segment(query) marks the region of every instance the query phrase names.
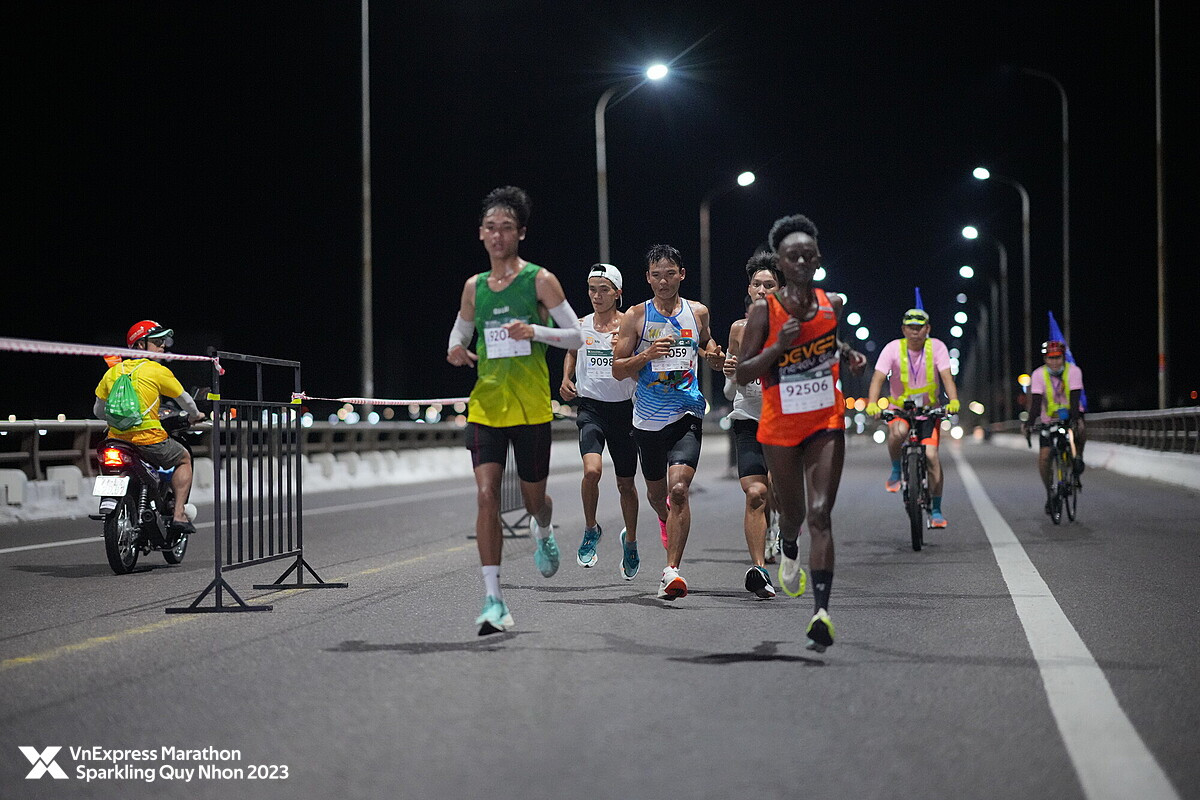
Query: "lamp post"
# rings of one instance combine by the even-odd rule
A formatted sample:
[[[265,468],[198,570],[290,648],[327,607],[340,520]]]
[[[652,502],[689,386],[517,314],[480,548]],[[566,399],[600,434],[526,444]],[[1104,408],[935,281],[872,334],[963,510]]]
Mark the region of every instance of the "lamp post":
[[[1015,188],[1020,195],[1022,206],[1023,316],[1024,374],[1031,374],[1032,370],[1031,292],[1030,253],[1030,205],[1028,193],[1020,182],[997,174],[990,173],[986,168],[978,167],[972,173],[977,180],[986,180],[993,178]]]
[[[372,236],[371,219],[370,143],[369,42],[369,0],[361,0],[361,126],[362,148],[362,329],[361,354],[363,397],[370,398],[374,393],[373,366]]]
[[[595,108],[595,130],[599,236],[599,262],[610,263],[607,181],[605,126],[605,110],[621,84],[608,88],[600,97]],[[666,76],[668,69],[664,64],[655,64],[647,69],[645,73],[646,80],[658,81]],[[646,82],[642,81],[627,91],[620,99],[626,97]]]
[[[1008,382],[1013,379],[1011,363],[1011,337],[1009,324],[1010,318],[1008,298],[1009,294],[1007,263],[1007,249],[1001,241],[993,237],[988,237],[997,249],[999,259],[1000,295],[1000,307],[1001,343],[1003,354],[1002,378],[999,383],[1005,419],[1012,419],[1011,387]],[[981,236],[978,229],[973,226],[965,226],[962,231],[962,237],[973,241]]]
[[[1061,106],[1062,152],[1062,233],[1063,247],[1062,266],[1063,296],[1063,313],[1062,328],[1065,340],[1069,343],[1071,339],[1070,312],[1069,225],[1069,127],[1067,95],[1061,82],[1049,73],[1029,68],[1020,68],[1023,73],[1046,80],[1053,84],[1059,93]]]
[[[702,200],[699,209],[700,239],[700,281],[701,303],[711,310],[711,253],[710,230],[710,210],[712,200],[732,189],[732,184],[722,183],[709,191]],[[707,369],[701,369],[701,391],[707,402],[711,383],[711,372]],[[753,172],[745,171],[738,175],[736,182],[738,186],[746,187],[754,183],[756,177]]]

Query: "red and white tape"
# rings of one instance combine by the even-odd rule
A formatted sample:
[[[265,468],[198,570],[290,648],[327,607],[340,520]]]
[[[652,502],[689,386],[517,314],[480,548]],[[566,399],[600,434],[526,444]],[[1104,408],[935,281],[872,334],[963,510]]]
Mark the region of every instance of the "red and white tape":
[[[148,351],[117,347],[67,343],[0,337],[0,350],[16,352],[63,355],[108,356],[120,356],[130,358],[147,358],[159,360],[199,361],[214,363],[221,374],[225,373],[216,357],[182,354],[168,352],[152,353]]]
[[[420,405],[424,406],[431,405],[452,405],[458,403],[465,403],[469,401],[468,397],[421,399],[395,399],[373,398],[343,397],[325,397],[313,396],[302,393],[292,393],[293,400],[317,400],[339,402],[360,405],[401,406]]]

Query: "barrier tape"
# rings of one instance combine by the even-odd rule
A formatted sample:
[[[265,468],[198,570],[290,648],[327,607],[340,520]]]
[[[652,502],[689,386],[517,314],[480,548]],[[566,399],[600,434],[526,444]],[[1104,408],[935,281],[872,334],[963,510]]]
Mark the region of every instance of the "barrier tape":
[[[469,397],[422,399],[394,399],[343,397],[338,398],[313,396],[301,392],[292,394],[293,402],[308,400],[319,400],[346,403],[357,405],[403,406],[416,405],[451,405],[457,403],[465,403],[469,401]]]
[[[213,363],[220,374],[225,374],[217,357],[180,354],[168,352],[157,353],[118,347],[113,347],[0,337],[0,350],[28,353],[99,356],[103,358],[123,356],[129,358],[145,358],[161,360],[200,361]]]

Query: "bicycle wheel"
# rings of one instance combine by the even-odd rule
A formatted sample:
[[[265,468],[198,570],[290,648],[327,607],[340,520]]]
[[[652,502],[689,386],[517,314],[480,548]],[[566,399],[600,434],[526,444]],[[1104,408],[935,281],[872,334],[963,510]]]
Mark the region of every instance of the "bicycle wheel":
[[[1056,525],[1060,524],[1062,516],[1063,499],[1062,490],[1062,484],[1065,478],[1063,471],[1062,458],[1057,448],[1052,446],[1050,457],[1051,461],[1050,467],[1051,473],[1051,479],[1049,489],[1049,496],[1051,507],[1050,515],[1052,522]]]
[[[905,465],[906,491],[904,496],[907,514],[909,518],[912,549],[918,551],[922,550],[924,525],[922,504],[923,474],[922,466],[924,458],[922,453],[914,453],[905,459]]]
[[[1076,514],[1078,494],[1074,484],[1074,465],[1069,453],[1065,452],[1061,454],[1061,463],[1060,470],[1064,478],[1060,484],[1062,496],[1062,503],[1065,508],[1068,519],[1072,522],[1076,520]]]

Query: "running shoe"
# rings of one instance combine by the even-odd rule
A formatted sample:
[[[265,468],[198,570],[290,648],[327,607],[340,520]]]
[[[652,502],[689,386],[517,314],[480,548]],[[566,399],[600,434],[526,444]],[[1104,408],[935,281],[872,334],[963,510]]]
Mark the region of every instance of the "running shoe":
[[[826,610],[821,608],[814,615],[807,628],[806,633],[808,640],[807,649],[822,653],[834,643],[834,626]]]
[[[930,513],[929,528],[946,528],[948,524],[946,519],[940,511],[933,511]]]
[[[601,527],[597,524],[595,528],[589,528],[585,529],[581,545],[579,546],[577,554],[577,561],[579,565],[585,568],[589,568],[595,566],[598,561],[597,545],[602,533]]]
[[[764,556],[764,562],[767,564],[775,564],[780,551],[778,515],[773,512],[769,516],[769,521],[766,536]]]
[[[637,542],[627,542],[626,537],[627,531],[623,528],[620,535],[620,539],[623,550],[623,555],[621,565],[621,571],[622,577],[626,580],[632,580],[638,573],[640,566],[640,558],[638,553]]]
[[[745,588],[750,592],[754,594],[761,599],[769,599],[775,597],[776,593],[766,569],[760,566],[753,566],[748,569],[745,578]]]
[[[677,568],[672,567],[668,567],[664,569],[662,578],[658,592],[658,598],[670,601],[687,596],[687,584],[683,577],[679,575]]]
[[[535,548],[534,557],[536,566],[543,576],[549,578],[557,572],[560,562],[560,553],[551,527],[546,536],[542,538],[541,533],[547,530],[542,528],[535,519],[531,518],[530,525],[530,532],[535,541]]]
[[[803,595],[807,582],[807,575],[799,563],[798,558],[794,559],[788,557],[786,553],[781,550],[778,576],[780,587],[787,596],[796,597]]]
[[[892,471],[889,475],[885,482],[886,491],[893,493],[899,492],[901,485],[901,476],[899,471]]]
[[[474,623],[481,626],[477,635],[483,636],[506,631],[514,626],[514,621],[505,603],[495,596],[487,595],[485,599],[482,612]]]

